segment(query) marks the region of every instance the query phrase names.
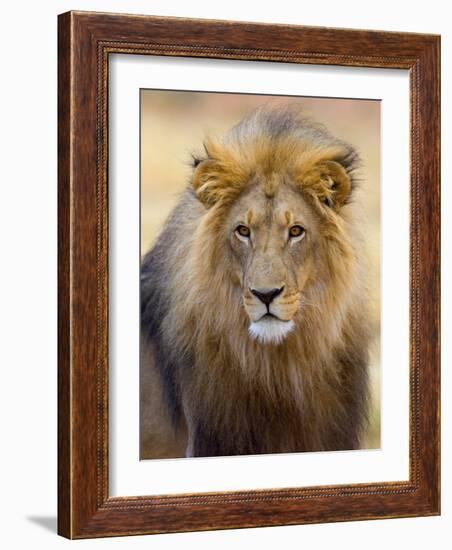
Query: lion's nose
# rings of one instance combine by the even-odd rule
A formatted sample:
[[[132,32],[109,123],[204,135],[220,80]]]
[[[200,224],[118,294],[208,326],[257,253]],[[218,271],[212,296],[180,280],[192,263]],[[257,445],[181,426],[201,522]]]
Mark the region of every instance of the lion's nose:
[[[279,294],[281,294],[284,289],[284,285],[280,288],[274,288],[270,290],[264,289],[250,289],[251,293],[257,297],[263,303],[268,306]]]

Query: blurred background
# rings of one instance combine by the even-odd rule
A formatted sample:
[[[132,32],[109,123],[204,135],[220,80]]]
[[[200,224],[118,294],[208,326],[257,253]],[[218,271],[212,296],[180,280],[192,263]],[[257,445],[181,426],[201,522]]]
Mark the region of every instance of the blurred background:
[[[369,429],[365,436],[363,448],[380,448],[380,102],[374,100],[295,97],[156,90],[141,90],[141,254],[146,253],[155,241],[165,219],[176,203],[179,194],[189,182],[191,171],[191,154],[202,151],[203,140],[208,135],[220,137],[252,110],[262,105],[296,103],[305,114],[324,124],[334,135],[352,144],[360,153],[363,163],[361,171],[362,181],[357,197],[362,205],[362,221],[369,266],[370,305],[372,329],[371,362],[371,405]]]

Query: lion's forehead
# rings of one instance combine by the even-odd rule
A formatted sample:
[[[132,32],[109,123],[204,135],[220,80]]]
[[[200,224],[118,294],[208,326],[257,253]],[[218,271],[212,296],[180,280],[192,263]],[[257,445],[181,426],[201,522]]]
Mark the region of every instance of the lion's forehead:
[[[306,226],[315,226],[316,222],[316,217],[310,205],[306,200],[301,193],[293,190],[288,186],[281,186],[273,196],[267,196],[264,185],[260,185],[239,197],[231,209],[230,217],[233,223],[239,222],[244,223],[255,229],[264,228],[268,228],[272,226],[283,227],[287,227],[295,223],[300,223]]]

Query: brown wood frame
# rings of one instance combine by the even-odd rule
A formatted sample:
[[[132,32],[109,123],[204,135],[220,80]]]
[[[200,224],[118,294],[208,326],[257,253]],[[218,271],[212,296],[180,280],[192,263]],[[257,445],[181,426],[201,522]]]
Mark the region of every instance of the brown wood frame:
[[[398,517],[437,515],[440,509],[439,370],[439,320],[440,186],[439,107],[440,37],[431,35],[292,26],[81,12],[69,12],[59,16],[58,60],[58,205],[59,213],[58,272],[59,311],[58,322],[58,459],[58,532],[65,537],[75,538],[263,526]],[[134,497],[108,497],[108,129],[107,120],[108,60],[111,53],[180,56],[405,69],[410,71],[411,137],[410,313],[410,480],[401,482],[199,494]]]

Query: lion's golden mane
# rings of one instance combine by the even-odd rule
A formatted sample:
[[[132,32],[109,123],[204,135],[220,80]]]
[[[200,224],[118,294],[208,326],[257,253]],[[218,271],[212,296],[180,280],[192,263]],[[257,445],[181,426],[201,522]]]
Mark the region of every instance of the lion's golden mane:
[[[142,347],[153,353],[143,356],[142,372],[152,372],[152,386],[142,386],[142,395],[161,387],[175,441],[181,441],[185,456],[203,456],[353,449],[360,448],[362,431],[366,421],[368,393],[368,313],[361,248],[354,200],[358,156],[353,147],[334,137],[323,127],[301,116],[292,109],[264,109],[255,112],[231,130],[222,142],[206,141],[204,155],[194,160],[193,177],[165,225],[156,244],[143,260],[141,273]],[[318,253],[321,263],[319,281],[304,290],[296,328],[279,344],[265,345],[249,336],[249,323],[237,286],[230,276],[229,261],[222,241],[225,219],[258,169],[273,194],[279,184],[269,174],[289,174],[321,222],[323,243]],[[141,430],[149,429],[144,418]]]

